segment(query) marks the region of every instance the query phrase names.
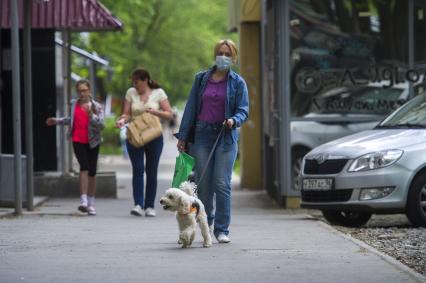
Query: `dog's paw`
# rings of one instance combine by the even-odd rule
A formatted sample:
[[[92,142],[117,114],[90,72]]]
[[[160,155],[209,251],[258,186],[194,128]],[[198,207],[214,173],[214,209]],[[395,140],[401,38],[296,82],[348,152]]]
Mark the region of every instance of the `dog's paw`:
[[[181,244],[182,246],[180,247],[185,248],[190,248],[192,244],[192,242],[182,241]]]
[[[212,246],[212,241],[211,237],[208,236],[204,238],[203,241],[203,247],[207,248]]]
[[[185,237],[180,237],[179,241],[178,239],[178,244],[180,244],[182,248],[186,248],[190,247],[191,243],[184,238]]]

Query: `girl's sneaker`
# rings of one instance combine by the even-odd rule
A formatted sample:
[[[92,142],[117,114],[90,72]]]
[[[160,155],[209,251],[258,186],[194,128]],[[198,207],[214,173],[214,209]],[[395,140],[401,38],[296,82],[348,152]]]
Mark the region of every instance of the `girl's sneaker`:
[[[96,215],[96,211],[94,206],[89,206],[87,209],[88,215]]]
[[[87,204],[83,203],[78,206],[78,210],[83,213],[87,213],[88,212],[88,208]]]

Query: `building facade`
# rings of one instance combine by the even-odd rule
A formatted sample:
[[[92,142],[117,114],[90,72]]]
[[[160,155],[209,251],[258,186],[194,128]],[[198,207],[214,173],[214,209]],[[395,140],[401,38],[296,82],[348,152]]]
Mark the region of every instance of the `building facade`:
[[[370,127],[411,97],[423,91],[426,63],[425,33],[426,25],[426,0],[359,1],[341,0],[277,0],[239,1],[240,19],[231,12],[231,17],[237,18],[234,25],[240,34],[240,44],[247,44],[247,36],[244,32],[244,20],[241,14],[244,9],[258,5],[260,10],[260,19],[250,23],[258,25],[260,85],[259,92],[261,109],[257,117],[260,129],[261,185],[275,199],[286,207],[297,207],[300,191],[296,177],[303,157],[312,147],[347,134]],[[247,165],[242,164],[242,185],[245,181],[245,169]],[[249,154],[243,146],[243,156]]]

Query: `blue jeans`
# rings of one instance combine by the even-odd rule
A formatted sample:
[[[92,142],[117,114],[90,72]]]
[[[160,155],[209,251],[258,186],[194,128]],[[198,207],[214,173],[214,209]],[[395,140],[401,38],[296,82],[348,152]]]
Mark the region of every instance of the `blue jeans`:
[[[154,206],[157,188],[157,175],[159,162],[163,146],[163,136],[160,136],[142,147],[137,148],[132,145],[126,139],[127,150],[131,161],[133,174],[132,179],[133,193],[133,197],[135,205],[139,205],[143,208],[154,208]],[[144,172],[146,172],[146,198],[144,203]],[[144,162],[144,154],[146,158],[146,168]]]
[[[224,140],[223,138],[224,130],[210,161],[203,177],[198,185],[198,196],[205,206],[209,225],[214,224],[214,235],[217,236],[220,234],[228,235],[231,218],[231,179],[234,163],[237,155],[238,147],[236,143],[224,147]],[[196,158],[195,171],[195,175],[197,183],[207,162],[208,157],[212,149],[221,128],[221,123],[209,123],[198,121],[196,125],[194,143],[191,147],[191,154]]]

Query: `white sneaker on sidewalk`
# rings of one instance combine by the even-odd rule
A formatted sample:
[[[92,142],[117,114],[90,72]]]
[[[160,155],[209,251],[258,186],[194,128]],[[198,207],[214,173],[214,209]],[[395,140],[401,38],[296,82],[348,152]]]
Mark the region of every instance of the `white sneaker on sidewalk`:
[[[142,216],[143,211],[140,205],[136,205],[131,211],[131,213],[130,211],[131,215],[138,216]]]
[[[150,217],[155,217],[156,215],[156,213],[154,209],[152,208],[148,208],[150,207],[146,208],[145,212],[145,216]]]
[[[88,206],[87,211],[89,216],[90,215],[94,216],[96,215],[96,211],[94,206]]]
[[[223,234],[219,234],[216,238],[219,243],[229,243],[231,241],[229,237],[227,235]]]

